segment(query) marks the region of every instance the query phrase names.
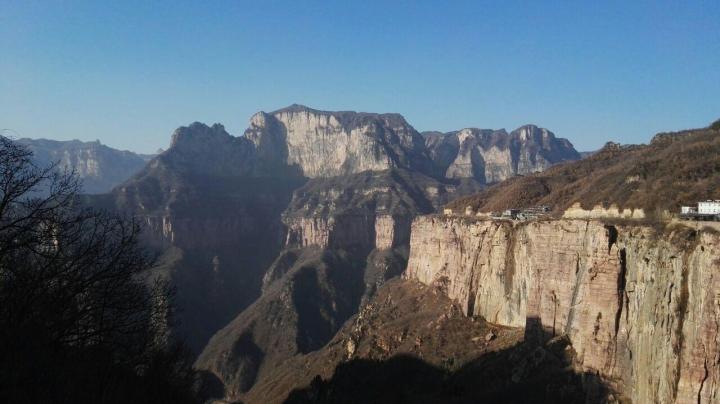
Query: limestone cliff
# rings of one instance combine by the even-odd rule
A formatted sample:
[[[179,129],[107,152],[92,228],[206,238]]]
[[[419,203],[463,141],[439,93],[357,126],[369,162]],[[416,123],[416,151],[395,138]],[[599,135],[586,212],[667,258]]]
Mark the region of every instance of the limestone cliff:
[[[468,190],[458,190],[452,183],[444,183],[420,174],[401,169],[372,172],[368,171],[352,175],[325,179],[312,179],[294,192],[293,198],[282,218],[288,229],[286,245],[303,247],[313,245],[321,247],[348,248],[352,246],[376,248],[389,248],[407,244],[409,240],[410,222],[416,215],[432,212],[451,195],[462,194]]]
[[[95,202],[133,215],[145,223],[145,245],[154,247],[164,263],[158,271],[176,286],[179,323],[176,330],[195,352],[199,352],[211,336],[259,296],[264,272],[277,256],[284,244],[285,226],[281,220],[281,214],[291,199],[293,190],[301,186],[305,180],[297,176],[270,175],[257,168],[255,146],[246,138],[230,136],[220,124],[210,126],[194,123],[174,131],[170,148],[153,159],[138,174],[114,189],[110,195],[96,198]]]
[[[238,398],[259,382],[269,382],[277,368],[292,358],[319,349],[329,341],[347,319],[361,307],[387,279],[399,275],[406,263],[411,221],[416,215],[431,212],[444,191],[428,193],[427,189],[436,190],[445,186],[435,180],[398,169],[376,172],[369,171],[341,177],[312,179],[293,193],[293,197],[282,216],[287,232],[284,249],[264,274],[262,296],[213,337],[198,359],[196,366],[207,371],[207,376],[217,378],[225,387],[224,397]]]
[[[102,144],[98,141],[92,142],[83,142],[78,140],[62,141],[43,139],[25,139],[18,139],[19,143],[25,145],[33,152],[36,163],[41,166],[46,166],[52,163],[57,163],[59,169],[73,171],[83,182],[83,191],[92,194],[108,192],[115,186],[128,179],[133,175],[141,170],[151,156],[137,154],[132,152],[117,150]]]
[[[479,190],[483,184],[473,178],[447,178],[437,174],[423,137],[398,114],[319,111],[296,105],[270,113],[261,112],[253,116],[244,136],[231,136],[220,123],[209,126],[197,122],[175,130],[170,148],[153,159],[142,171],[114,190],[105,203],[141,218],[148,224],[148,238],[159,247],[165,263],[162,270],[178,287],[179,329],[196,353],[203,350],[196,365],[221,381],[230,397],[242,394],[290,358],[321,348],[387,279],[399,275],[406,266],[411,222],[418,214],[429,214],[453,198]]]
[[[329,177],[352,174],[367,170],[379,171],[397,167],[429,172],[431,163],[425,149],[423,137],[398,114],[385,114],[320,111],[298,105],[294,105],[271,113],[259,112],[251,118],[250,126],[244,136],[253,142],[265,164],[295,167],[303,175],[310,178]]]
[[[553,133],[545,129],[532,125],[526,125],[508,134],[504,129],[496,130],[469,128],[447,133],[425,133],[426,145],[439,173],[448,178],[474,178],[484,183],[496,183],[517,175],[524,175],[545,170],[552,165],[561,162],[581,159],[579,155],[568,140],[555,137]]]
[[[613,204],[621,211],[642,209],[644,217],[664,217],[667,211],[677,213],[682,205],[690,205],[702,200],[720,199],[720,169],[718,165],[720,150],[720,130],[704,128],[656,135],[649,145],[621,145],[610,142],[597,152],[579,161],[554,166],[540,173],[513,178],[485,189],[478,194],[456,200],[446,207],[457,212],[464,212],[469,205],[475,212],[502,211],[509,208],[519,208],[543,205],[550,206],[558,215],[577,203],[586,211],[598,207],[611,208]]]
[[[660,229],[637,225],[625,225],[583,220],[558,220],[513,224],[509,222],[426,216],[415,220],[412,226],[410,256],[405,277],[440,286],[459,303],[466,314],[484,316],[488,321],[511,326],[527,326],[526,336],[567,334],[577,354],[576,365],[583,371],[598,374],[625,398],[638,402],[712,403],[720,400],[720,303],[718,299],[720,292],[720,234],[711,230],[694,230],[680,226]]]

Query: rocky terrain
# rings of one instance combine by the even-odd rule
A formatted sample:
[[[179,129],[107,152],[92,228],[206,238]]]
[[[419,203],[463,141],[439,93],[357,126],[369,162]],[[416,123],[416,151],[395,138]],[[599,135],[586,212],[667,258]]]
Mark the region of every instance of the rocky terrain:
[[[557,139],[552,132],[534,125],[527,125],[508,133],[504,129],[496,130],[469,128],[447,133],[425,132],[426,144],[437,171],[447,178],[474,178],[484,183],[497,183],[518,175],[524,175],[542,171],[559,162],[578,160],[581,156],[567,139]]]
[[[576,160],[581,157],[568,140],[556,138],[550,131],[529,124],[508,134],[505,130],[465,129],[444,134],[432,132],[421,135],[400,114],[385,114],[319,111],[300,105],[294,105],[271,113],[260,112],[253,116],[244,137],[254,142],[261,164],[279,170],[293,169],[307,178],[325,178],[357,173],[368,170],[380,171],[392,168],[401,168],[439,178],[471,178],[483,184],[501,181],[515,175],[540,171],[560,162]]]
[[[677,212],[682,204],[692,204],[702,200],[720,198],[716,191],[720,185],[720,129],[707,128],[673,133],[657,134],[648,145],[621,145],[610,142],[602,149],[578,162],[551,167],[544,172],[515,178],[488,188],[479,194],[459,199],[447,206],[457,212],[464,211],[468,205],[476,211],[488,212],[542,205],[551,206],[558,214],[577,202],[587,210],[599,205],[607,207],[615,203],[619,208],[644,209],[647,216],[664,216],[666,211]]]
[[[406,401],[437,402],[501,401],[506,402],[705,402],[717,402],[720,378],[718,326],[720,310],[717,304],[720,234],[711,228],[698,230],[674,224],[664,228],[590,220],[553,220],[519,223],[432,215],[416,218],[412,224],[409,261],[402,278],[384,283],[367,303],[325,345],[290,356],[287,360],[264,369],[264,373],[243,389],[232,389],[239,382],[217,383],[216,396],[253,402],[388,402]],[[203,355],[225,359],[208,367],[214,376],[228,370],[217,365],[244,363],[234,356],[245,346],[237,341],[225,347],[215,341]],[[239,331],[227,327],[215,339],[238,341],[229,337]],[[263,340],[254,329],[244,341]],[[245,374],[241,366],[229,369],[232,375]],[[283,322],[271,322],[278,325],[265,332],[283,330]],[[287,296],[286,305],[298,297]],[[256,348],[256,352],[275,353]]]
[[[180,321],[174,329],[198,356],[195,365],[202,375],[202,393],[206,399],[251,402],[439,402],[497,401],[512,402],[712,402],[718,400],[719,369],[717,283],[719,234],[713,228],[660,220],[664,214],[588,219],[556,218],[568,207],[614,206],[659,213],[691,198],[712,198],[717,180],[717,131],[710,129],[658,135],[649,146],[611,145],[579,161],[552,165],[581,157],[568,142],[530,124],[512,132],[472,129],[448,133],[418,133],[400,115],[318,111],[295,105],[274,112],[254,114],[244,136],[232,136],[220,125],[191,124],[174,132],[171,147],[110,193],[89,198],[89,203],[130,213],[147,223],[146,240],[160,256],[156,274],[176,284]],[[467,206],[482,211],[549,203],[557,215],[519,223],[464,215],[436,215],[444,205],[461,214]],[[662,189],[667,199],[648,196]]]
[[[131,179],[116,188],[109,195],[93,197],[94,204],[131,213],[148,223],[148,242],[159,249],[162,273],[177,282],[181,317],[179,328],[196,351],[202,349],[210,336],[256,299],[265,283],[282,278],[282,257],[294,256],[292,251],[317,248],[352,254],[352,260],[368,261],[367,285],[373,285],[400,271],[406,259],[410,222],[415,215],[430,213],[456,196],[476,192],[483,183],[472,178],[449,179],[436,175],[423,137],[398,114],[381,114],[319,111],[296,105],[270,113],[260,112],[251,118],[249,127],[243,136],[232,136],[218,123],[211,127],[197,122],[174,131],[170,148],[153,159]],[[353,308],[333,322],[335,329],[357,309],[357,302],[351,299]],[[365,297],[375,286],[359,293]]]
[[[282,169],[288,166],[295,169],[302,175],[309,178],[324,178],[358,173],[367,170],[380,171],[392,168],[404,168],[428,174],[431,169],[431,163],[421,135],[398,114],[385,114],[318,111],[298,104],[271,113],[259,112],[251,118],[250,125],[244,136],[254,143],[262,164]]]
[[[455,198],[479,191],[489,179],[482,176],[446,175],[447,169],[439,170],[437,155],[422,136],[398,114],[317,111],[297,104],[278,111],[253,115],[244,136],[231,136],[222,125],[193,124],[175,130],[170,146],[130,179],[114,188],[110,194],[87,197],[89,204],[128,213],[147,223],[146,240],[159,257],[156,275],[168,279],[177,287],[177,320],[174,329],[199,356],[197,367],[206,370],[207,380],[218,380],[227,396],[245,395],[256,384],[268,381],[285,361],[320,349],[332,339],[345,322],[363,307],[386,281],[401,274],[407,264],[411,221],[418,215],[429,214]],[[507,160],[509,167],[499,160],[493,162],[496,171],[511,174],[519,170],[539,170],[562,159],[552,153],[553,144],[569,144],[538,128],[516,135],[496,135],[491,149],[516,157]],[[516,145],[524,157],[517,160]]]
[[[227,395],[235,397],[249,390],[258,381],[272,379],[275,370],[292,357],[314,351],[325,345],[340,328],[387,279],[399,275],[406,265],[410,226],[413,217],[419,214],[431,212],[438,203],[425,192],[426,187],[436,189],[443,184],[424,176],[397,169],[375,172],[367,172],[331,179],[312,179],[295,192],[282,219],[287,228],[284,250],[264,274],[262,296],[210,340],[197,362],[198,367],[208,370],[222,381]]]
[[[551,168],[542,173],[515,178],[447,205],[459,215],[426,216],[415,219],[411,229],[410,255],[404,278],[439,287],[469,316],[480,316],[495,324],[526,328],[526,338],[543,340],[557,335],[566,335],[577,355],[573,362],[577,372],[597,375],[617,399],[633,402],[718,402],[720,377],[719,286],[718,281],[720,234],[714,223],[691,223],[668,219],[680,205],[718,197],[720,133],[716,127],[657,135],[649,145],[627,146],[609,144],[598,153],[577,162]],[[532,221],[491,220],[460,213],[468,206],[481,212],[543,204],[553,206],[558,213],[575,204],[601,213],[593,219],[560,219],[548,217]],[[612,216],[611,204],[634,215]]]
[[[524,343],[524,329],[492,325],[479,318],[469,318],[437,287],[427,287],[415,281],[393,279],[379,289],[375,298],[344,326],[323,349],[296,357],[273,369],[273,374],[257,384],[243,399],[249,402],[344,402],[353,403],[376,402],[510,402],[544,401],[567,402],[582,400],[585,396],[580,376],[567,366],[575,353],[564,338],[556,338],[541,346]]]
[[[680,225],[663,228],[582,220],[554,220],[516,224],[508,222],[452,217],[425,216],[414,221],[411,234],[411,251],[405,278],[440,287],[470,316],[480,316],[495,324],[526,328],[527,335],[567,336],[577,354],[574,364],[578,371],[598,375],[623,397],[633,402],[716,402],[720,394],[719,334],[720,310],[717,300],[720,284],[717,274],[720,267],[720,234],[710,228],[699,231]]]
[[[91,203],[129,213],[145,222],[147,244],[153,247],[159,256],[158,274],[171,280],[177,288],[178,321],[177,330],[195,352],[200,351],[213,333],[226,324],[259,296],[264,272],[273,261],[284,244],[285,228],[279,217],[292,198],[292,191],[301,186],[306,180],[297,176],[265,176],[254,164],[254,147],[249,140],[229,135],[221,125],[208,126],[196,123],[175,130],[170,148],[155,158],[133,178],[117,187],[110,194],[94,197]]]
[[[716,402],[720,380],[717,296],[720,292],[717,280],[719,235],[714,227],[659,220],[660,216],[625,219],[545,219],[523,222],[484,219],[463,215],[426,215],[408,219],[442,202],[435,197],[450,192],[428,192],[428,184],[397,169],[381,174],[366,173],[335,180],[310,181],[297,191],[282,218],[288,227],[285,250],[266,273],[262,297],[214,337],[196,363],[214,389],[208,396],[255,402],[395,402],[399,401],[460,402],[483,400],[565,402]],[[507,189],[525,195],[515,184],[540,183],[550,186],[528,189],[528,203],[542,203],[557,197],[562,206],[587,202],[570,191],[584,188],[575,183],[584,177],[608,203],[650,211],[669,203],[630,193],[608,191],[619,177],[624,185],[636,183],[635,191],[665,185],[671,201],[696,192],[716,178],[714,145],[718,137],[712,130],[658,135],[649,146],[622,147],[611,145],[587,159],[504,182],[490,189]],[[508,198],[483,191],[478,195],[450,204],[451,208],[474,201]],[[675,180],[670,171],[685,176],[694,173],[693,182]],[[657,152],[675,171],[658,168]],[[624,180],[639,167],[645,167],[645,176]],[[388,280],[401,273],[403,280]]]
[[[417,215],[430,213],[457,196],[477,191],[486,181],[472,177],[448,178],[438,173],[422,136],[399,115],[344,112],[324,112],[296,105],[271,113],[257,113],[243,137],[232,141],[248,153],[241,161],[254,162],[252,176],[268,175],[310,178],[305,184],[296,190],[282,215],[282,222],[286,230],[283,249],[263,277],[262,296],[211,339],[198,359],[197,366],[219,380],[228,396],[241,396],[256,384],[271,378],[274,370],[289,359],[321,348],[332,338],[346,320],[362,306],[387,279],[399,275],[406,265],[411,221]],[[249,139],[255,149],[247,146]]]
[[[134,174],[140,171],[153,156],[137,154],[132,152],[114,149],[102,144],[98,141],[92,142],[84,142],[76,140],[68,141],[59,141],[44,139],[32,139],[24,138],[16,141],[27,146],[34,154],[37,164],[45,166],[51,163],[57,163],[60,170],[74,171],[83,183],[83,191],[92,194],[97,194],[109,192],[115,186],[130,178]]]

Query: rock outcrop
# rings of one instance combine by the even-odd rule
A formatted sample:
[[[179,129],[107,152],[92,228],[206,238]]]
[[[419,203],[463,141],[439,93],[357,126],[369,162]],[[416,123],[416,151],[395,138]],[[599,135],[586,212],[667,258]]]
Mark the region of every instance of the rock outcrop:
[[[551,207],[557,215],[578,203],[582,209],[590,210],[597,206],[608,209],[613,205],[617,207],[620,216],[624,216],[627,209],[631,210],[631,216],[642,211],[642,215],[649,219],[665,219],[667,212],[679,212],[680,206],[692,204],[703,200],[720,198],[720,171],[717,167],[720,150],[720,132],[712,129],[696,129],[674,133],[657,135],[649,145],[621,145],[609,142],[599,151],[579,161],[556,165],[540,173],[513,178],[486,188],[478,194],[456,200],[445,207],[457,213],[464,212],[469,205],[474,212],[491,212],[514,208],[525,208],[544,205]]]
[[[562,162],[577,160],[581,157],[568,140],[556,138],[551,131],[532,125],[526,125],[508,134],[505,130],[496,130],[469,128],[443,134],[435,132],[425,133],[426,144],[438,172],[447,178],[474,178],[484,183],[496,183],[517,175],[524,175],[545,170],[552,165]]]
[[[635,402],[711,403],[720,400],[720,304],[717,299],[720,294],[720,235],[712,230],[694,230],[681,226],[659,229],[636,225],[615,225],[592,220],[561,220],[532,222],[514,225],[510,222],[426,216],[415,220],[412,227],[411,252],[405,277],[438,286],[459,303],[467,315],[478,315],[498,324],[526,327],[526,338],[538,338],[542,335],[567,335],[577,353],[576,366],[583,371],[599,375],[624,397]]]
[[[296,105],[275,112],[254,114],[244,136],[231,136],[222,125],[192,124],[174,131],[171,147],[152,160],[142,171],[113,191],[103,202],[142,218],[148,225],[148,238],[159,247],[166,262],[161,271],[177,285],[181,324],[178,330],[200,354],[196,365],[210,377],[218,378],[228,397],[238,397],[265,379],[290,358],[322,348],[349,318],[390,278],[398,275],[406,267],[411,223],[417,215],[431,213],[452,198],[478,191],[485,183],[474,178],[438,176],[423,137],[398,114],[381,114],[319,111]]]
[[[115,186],[128,179],[133,175],[141,170],[152,156],[114,149],[102,144],[98,141],[92,142],[83,142],[78,140],[66,141],[60,141],[44,139],[30,139],[25,138],[17,140],[17,142],[28,147],[33,152],[36,163],[43,167],[56,162],[60,170],[74,171],[77,176],[83,181],[83,191],[92,194],[96,194],[108,192]]]
[[[224,326],[259,296],[265,271],[277,257],[284,245],[286,230],[280,216],[291,200],[293,191],[304,184],[305,179],[292,175],[274,175],[258,168],[255,147],[248,139],[229,135],[222,126],[194,123],[173,132],[171,147],[152,160],[135,176],[114,189],[110,195],[96,198],[95,202],[134,215],[145,222],[147,246],[154,246],[164,262],[158,272],[176,286],[179,311],[177,331],[194,352],[199,352],[215,332]]]
[[[303,176],[311,178],[339,176],[358,173],[366,170],[379,171],[394,168],[405,168],[429,173],[431,163],[427,154],[422,136],[398,114],[384,114],[320,111],[299,105],[294,105],[271,113],[259,112],[251,118],[250,126],[244,135],[254,143],[262,160],[276,166],[284,165],[297,168]]]
[[[398,275],[406,265],[411,220],[417,215],[433,211],[444,192],[428,194],[424,190],[443,188],[443,184],[431,178],[402,169],[393,169],[377,172],[368,171],[340,177],[312,179],[294,192],[292,200],[282,216],[287,229],[284,249],[265,274],[262,296],[213,337],[198,359],[196,366],[219,380],[225,387],[225,395],[234,399],[251,390],[256,383],[268,382],[268,378],[274,377],[277,368],[293,358],[319,349],[331,339],[347,319],[361,307],[387,279]],[[242,338],[252,341],[252,349],[237,348]],[[252,362],[252,367],[243,365]]]
[[[223,177],[242,176],[256,176],[264,174],[257,169],[256,151],[252,142],[243,137],[236,137],[229,134],[221,124],[214,123],[211,127],[199,122],[195,122],[186,127],[180,127],[174,131],[169,149],[152,162],[153,165],[163,164],[167,171],[197,176],[210,175]]]
[[[415,281],[393,279],[379,289],[375,297],[356,315],[321,349],[305,355],[294,357],[273,370],[272,376],[259,381],[249,392],[240,398],[245,402],[281,403],[334,402],[582,402],[585,396],[582,377],[567,366],[573,354],[565,339],[556,338],[541,346],[523,343],[523,329],[496,326],[476,318],[464,317],[458,307],[434,287],[428,287]]]

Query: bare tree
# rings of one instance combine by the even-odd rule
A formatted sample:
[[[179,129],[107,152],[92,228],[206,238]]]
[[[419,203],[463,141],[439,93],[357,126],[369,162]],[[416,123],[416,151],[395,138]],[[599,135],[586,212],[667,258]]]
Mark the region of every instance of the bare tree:
[[[181,401],[189,397],[192,372],[181,348],[168,344],[167,316],[171,308],[169,288],[161,282],[149,282],[146,273],[153,263],[139,246],[140,224],[136,221],[114,214],[83,208],[77,202],[81,184],[73,173],[59,170],[57,166],[39,167],[33,163],[32,152],[6,138],[0,136],[0,402],[6,390],[9,399],[16,398],[16,394],[27,394],[26,383],[36,383],[33,373],[40,370],[51,373],[46,381],[49,387],[42,392],[42,400],[120,402],[126,400],[128,392],[118,386],[141,384],[157,400],[157,394],[174,394],[172,389],[184,391],[174,399]],[[92,383],[80,394],[77,388],[60,381],[69,367],[82,381]],[[126,375],[119,379],[106,377],[118,372]],[[158,366],[164,367],[163,373],[156,370]],[[163,386],[163,393],[158,393],[159,385]]]

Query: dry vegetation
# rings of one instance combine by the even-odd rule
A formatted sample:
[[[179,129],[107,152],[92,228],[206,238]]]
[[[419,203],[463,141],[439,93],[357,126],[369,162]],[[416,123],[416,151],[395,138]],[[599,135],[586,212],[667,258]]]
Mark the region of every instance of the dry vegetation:
[[[665,210],[676,211],[682,205],[708,199],[720,199],[720,122],[716,122],[708,128],[656,135],[649,145],[625,146],[609,143],[595,155],[579,161],[555,166],[544,172],[524,177],[517,177],[495,185],[475,195],[456,200],[447,206],[457,211],[463,211],[467,205],[484,212],[504,210],[513,207],[527,207],[542,204],[552,206],[555,212],[560,212],[578,201],[586,210],[597,205],[607,206],[615,204],[622,208],[644,208],[649,215]]]

